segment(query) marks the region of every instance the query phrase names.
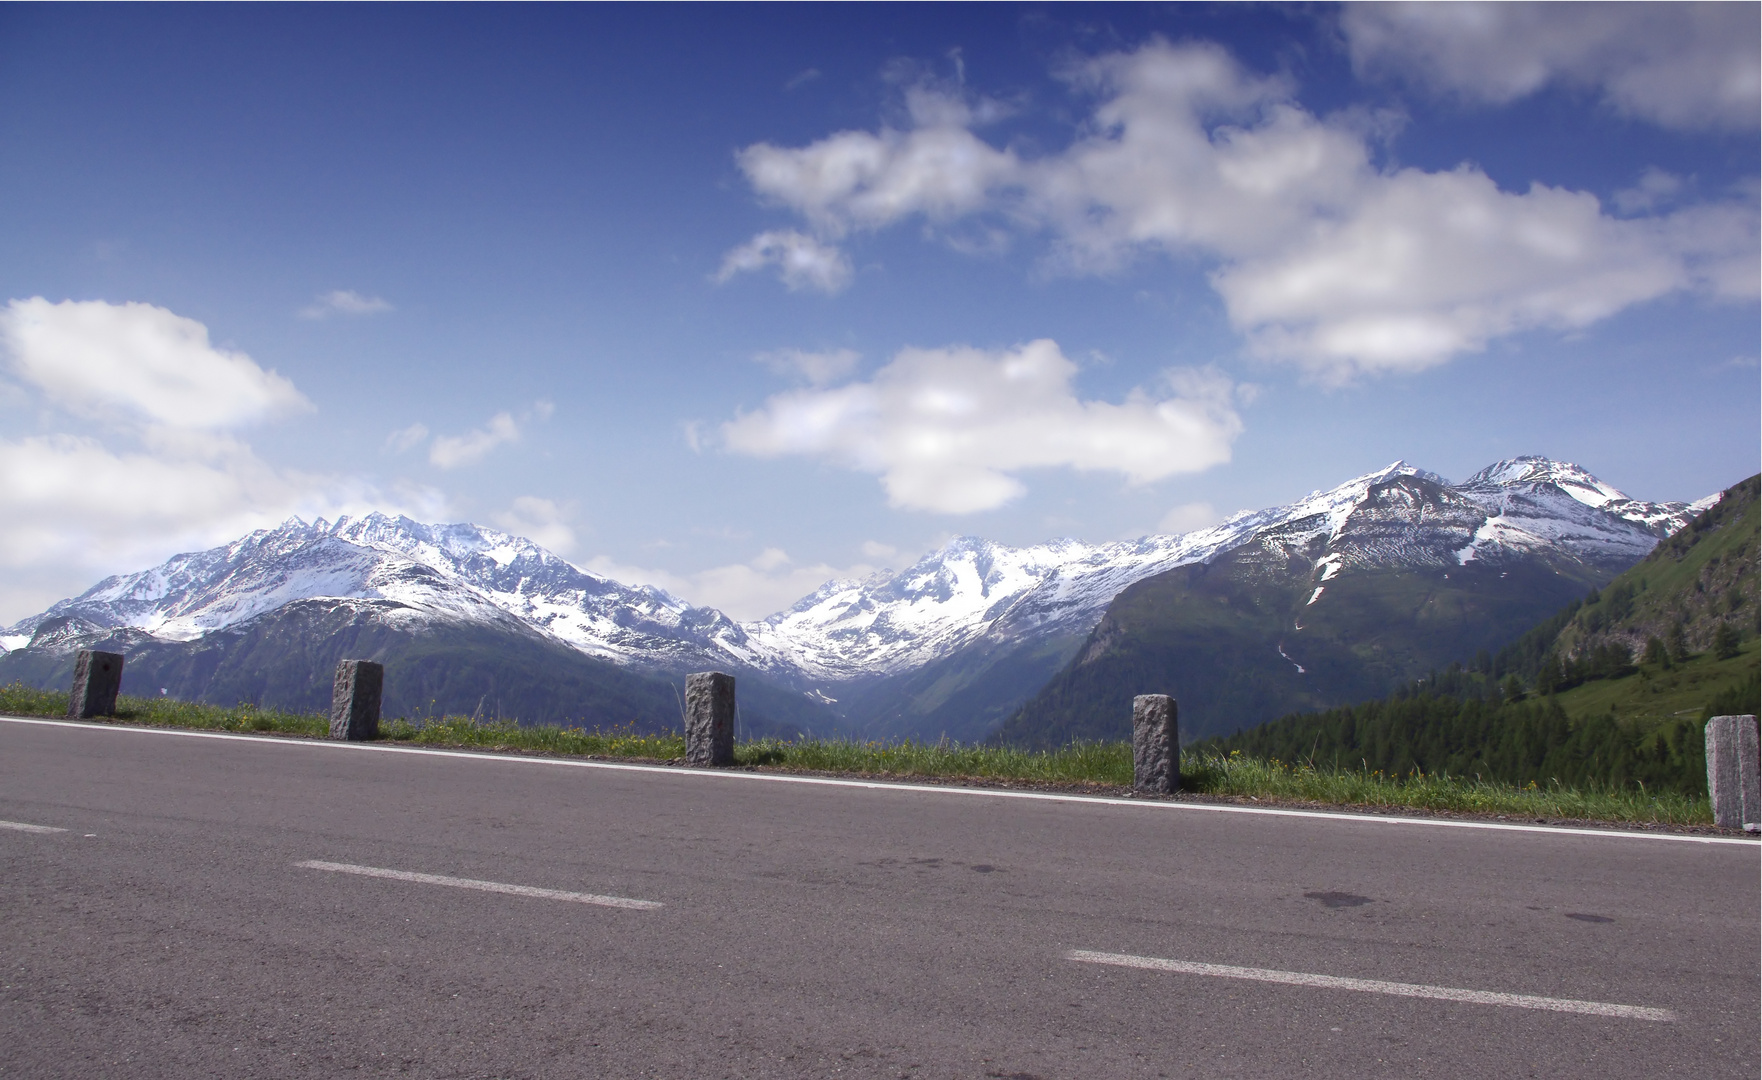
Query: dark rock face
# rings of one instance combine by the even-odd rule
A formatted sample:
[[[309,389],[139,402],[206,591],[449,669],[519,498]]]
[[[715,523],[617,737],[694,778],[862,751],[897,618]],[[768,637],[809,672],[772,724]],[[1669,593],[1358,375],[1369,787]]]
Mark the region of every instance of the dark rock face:
[[[69,703],[68,718],[77,719],[114,715],[118,693],[120,688],[124,657],[116,653],[82,649],[77,655]]]
[[[1134,790],[1145,794],[1170,794],[1179,788],[1179,746],[1177,705],[1173,698],[1165,694],[1138,695],[1133,700],[1132,723],[1132,738],[1134,765]]]
[[[733,746],[735,703],[735,677],[719,672],[688,674],[686,688],[686,763],[691,766],[725,766],[733,763]]]
[[[384,681],[384,666],[370,661],[347,659],[338,663],[333,688],[329,727],[331,738],[352,741],[372,740],[378,737],[380,712]]]

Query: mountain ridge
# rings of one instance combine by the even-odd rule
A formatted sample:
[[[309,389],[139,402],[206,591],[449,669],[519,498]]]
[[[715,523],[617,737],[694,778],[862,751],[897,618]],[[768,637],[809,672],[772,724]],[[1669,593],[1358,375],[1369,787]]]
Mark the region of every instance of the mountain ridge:
[[[381,514],[308,523],[296,518],[204,552],[183,553],[150,570],[114,576],[0,632],[0,645],[10,650],[64,650],[93,635],[128,630],[158,642],[189,643],[305,599],[388,600],[380,615],[417,634],[425,627],[476,625],[525,632],[652,677],[717,666],[755,675],[832,710],[851,730],[906,736],[981,738],[1006,712],[1069,659],[1117,595],[1143,579],[1250,547],[1287,561],[1366,515],[1365,499],[1401,477],[1438,493],[1417,517],[1390,516],[1387,535],[1311,567],[1317,603],[1339,575],[1378,565],[1494,563],[1526,551],[1612,569],[1628,566],[1691,516],[1696,504],[1635,501],[1575,465],[1529,456],[1497,462],[1458,485],[1401,461],[1286,505],[1241,513],[1204,530],[1096,544],[1066,538],[1018,549],[978,537],[958,537],[903,570],[826,583],[784,611],[745,624],[651,586],[629,586],[581,569],[525,538],[472,524],[431,525]],[[76,620],[40,641],[37,632],[62,618]]]

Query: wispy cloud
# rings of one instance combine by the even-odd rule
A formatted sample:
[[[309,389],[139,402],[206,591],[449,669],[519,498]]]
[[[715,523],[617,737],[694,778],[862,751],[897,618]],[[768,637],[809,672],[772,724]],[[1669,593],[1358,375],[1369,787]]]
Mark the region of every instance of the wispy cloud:
[[[697,605],[713,607],[739,620],[755,620],[786,608],[830,580],[859,579],[875,572],[876,567],[860,562],[840,567],[825,563],[798,564],[781,548],[768,546],[750,560],[713,567],[691,573],[676,573],[628,564],[600,556],[581,564],[587,570],[625,583],[653,585]]]
[[[399,429],[389,434],[384,443],[385,448],[394,454],[405,452],[426,440],[430,432],[425,424],[418,422],[405,428]]]
[[[850,282],[853,271],[848,259],[835,245],[825,244],[813,237],[795,230],[779,230],[760,233],[746,244],[727,253],[715,278],[718,283],[725,282],[737,274],[775,267],[786,287],[792,291],[810,289],[831,294],[842,291]]]
[[[456,436],[437,436],[430,445],[429,462],[446,470],[477,463],[497,447],[519,441],[522,437],[523,426],[537,420],[548,420],[554,411],[554,404],[547,400],[539,400],[517,417],[511,411],[496,413],[485,426]],[[421,425],[414,425],[398,434],[408,435]],[[420,435],[413,441],[420,441]]]
[[[552,552],[564,556],[570,555],[576,547],[577,534],[570,522],[570,514],[567,508],[552,500],[534,496],[520,496],[515,498],[507,509],[492,514],[492,521],[512,533],[529,538]]]
[[[855,369],[861,354],[849,349],[811,351],[795,349],[785,349],[756,354],[755,359],[776,373],[794,375],[817,387],[848,377]]]
[[[369,296],[348,290],[336,290],[321,295],[315,298],[313,303],[299,311],[300,317],[313,320],[325,319],[335,315],[349,315],[354,316],[374,314],[394,310],[392,304],[382,298]]]

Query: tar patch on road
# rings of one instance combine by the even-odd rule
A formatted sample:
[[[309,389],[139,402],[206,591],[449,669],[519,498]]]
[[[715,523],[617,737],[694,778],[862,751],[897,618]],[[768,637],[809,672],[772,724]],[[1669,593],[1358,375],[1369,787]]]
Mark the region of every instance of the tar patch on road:
[[[1332,891],[1311,891],[1303,894],[1304,898],[1318,901],[1330,909],[1362,906],[1373,902],[1372,898],[1344,892]]]
[[[1616,921],[1611,917],[1596,914],[1578,913],[1566,913],[1565,917],[1571,919],[1583,922],[1592,923],[1610,923]]]

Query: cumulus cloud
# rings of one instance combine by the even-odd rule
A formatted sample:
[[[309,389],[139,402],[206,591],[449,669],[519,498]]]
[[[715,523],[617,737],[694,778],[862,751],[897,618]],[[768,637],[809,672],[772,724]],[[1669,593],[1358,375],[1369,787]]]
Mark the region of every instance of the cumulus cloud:
[[[316,296],[313,302],[298,313],[303,319],[320,320],[336,315],[367,315],[393,310],[393,306],[383,298],[367,296],[348,290],[338,290]]]
[[[738,620],[756,620],[785,609],[830,580],[863,578],[876,570],[865,562],[839,567],[827,563],[797,564],[782,549],[771,546],[749,561],[714,567],[692,573],[682,574],[622,563],[607,557],[597,557],[582,564],[586,570],[630,584],[646,584],[661,588],[696,605],[713,607]]]
[[[725,282],[738,273],[761,270],[774,265],[786,287],[792,291],[811,289],[830,294],[842,291],[854,276],[849,260],[840,249],[795,230],[761,232],[746,244],[727,253],[716,277],[717,282]]]
[[[879,475],[892,506],[952,513],[992,510],[1027,490],[1016,474],[1031,468],[1061,467],[1118,472],[1137,484],[1226,462],[1241,427],[1228,380],[1213,372],[1178,372],[1160,394],[1136,390],[1120,403],[1080,400],[1071,385],[1078,369],[1051,340],[1037,340],[1009,350],[989,351],[973,348],[905,349],[867,381],[786,391],[721,426],[722,444],[736,452],[763,457],[803,454]]]
[[[371,493],[360,481],[277,469],[262,461],[245,444],[229,441],[195,456],[166,451],[163,447],[119,451],[90,436],[55,434],[0,441],[0,559],[11,568],[58,561],[100,565],[164,555],[180,544],[204,546],[279,522],[294,514],[312,516],[368,507]]]
[[[1474,165],[1441,171],[1376,168],[1361,117],[1318,117],[1301,107],[1288,80],[1251,73],[1218,46],[1155,41],[1134,51],[1099,56],[1063,73],[1074,91],[1097,101],[1083,133],[1064,149],[1031,159],[991,146],[972,131],[973,111],[952,97],[940,109],[918,102],[911,130],[845,131],[796,149],[761,143],[741,152],[740,165],[760,197],[798,212],[819,236],[837,238],[918,218],[936,227],[964,218],[1050,238],[1052,266],[1074,273],[1111,273],[1150,253],[1205,259],[1231,319],[1260,355],[1298,362],[1324,381],[1341,382],[1366,373],[1418,370],[1483,347],[1494,337],[1532,328],[1580,328],[1627,306],[1687,288],[1740,296],[1759,239],[1753,197],[1684,207],[1667,214],[1622,219],[1606,213],[1592,194],[1539,184],[1521,192],[1504,191]]]
[[[1736,3],[1627,4],[1455,3],[1367,3],[1348,6],[1341,20],[1355,68],[1362,74],[1395,74],[1440,92],[1479,102],[1503,105],[1556,84],[1594,89],[1616,111],[1663,126],[1681,129],[1721,128],[1755,131],[1762,102],[1762,71],[1757,40],[1762,32],[1756,5]]]
[[[13,300],[0,314],[0,341],[17,384],[0,404],[9,411],[31,409],[45,428],[76,417],[77,429],[0,439],[0,586],[0,622],[9,622],[89,586],[97,575],[148,566],[179,550],[200,550],[297,515],[312,518],[408,504],[431,510],[434,492],[415,491],[386,498],[361,479],[278,468],[264,461],[236,433],[236,429],[309,404],[287,379],[261,368],[242,352],[214,348],[203,324],[149,305],[34,300]]]
[[[246,354],[212,346],[204,324],[149,304],[67,300],[56,304],[37,297],[11,301],[0,315],[0,331],[14,376],[42,392],[50,402],[76,415],[111,422],[122,415],[148,424],[177,428],[231,428],[275,415],[312,407],[287,378],[262,368]]]
[[[577,540],[575,529],[570,525],[568,513],[554,501],[534,496],[518,496],[509,507],[492,515],[492,521],[512,533],[528,538],[556,554],[567,556],[575,549]]]

